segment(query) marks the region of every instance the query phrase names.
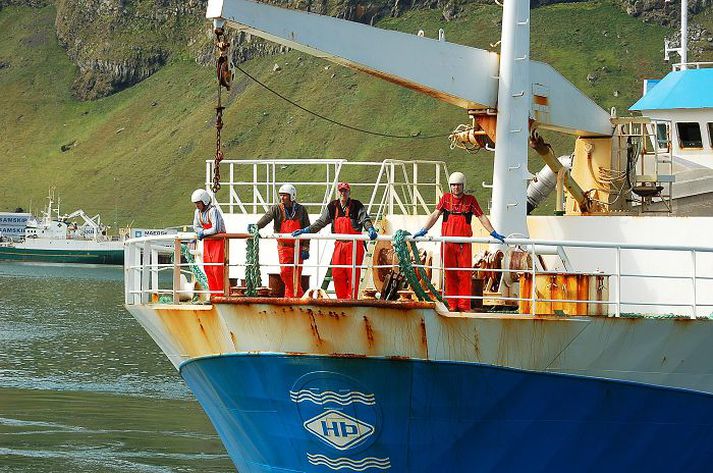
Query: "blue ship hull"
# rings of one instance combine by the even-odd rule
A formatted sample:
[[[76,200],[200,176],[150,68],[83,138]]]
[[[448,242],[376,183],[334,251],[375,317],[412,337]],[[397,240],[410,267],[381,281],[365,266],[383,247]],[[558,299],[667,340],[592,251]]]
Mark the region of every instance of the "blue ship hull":
[[[565,471],[652,472],[709,472],[713,470],[713,396],[705,393],[619,381],[511,369],[473,363],[270,354],[236,355],[195,358],[181,365],[180,372],[214,424],[240,473],[357,471],[430,472],[557,472]]]

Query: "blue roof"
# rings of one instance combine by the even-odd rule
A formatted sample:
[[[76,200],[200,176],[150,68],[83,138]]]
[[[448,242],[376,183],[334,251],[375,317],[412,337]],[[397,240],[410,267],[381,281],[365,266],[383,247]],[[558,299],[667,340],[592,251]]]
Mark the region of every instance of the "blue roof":
[[[629,109],[633,111],[704,108],[713,108],[713,68],[693,69],[671,72],[653,87]]]

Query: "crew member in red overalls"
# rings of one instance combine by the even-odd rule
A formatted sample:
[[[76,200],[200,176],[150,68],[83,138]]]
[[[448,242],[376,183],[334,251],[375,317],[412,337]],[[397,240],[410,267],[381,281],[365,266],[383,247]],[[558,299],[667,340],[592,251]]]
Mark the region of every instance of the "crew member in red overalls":
[[[206,191],[202,189],[198,189],[192,193],[192,201],[196,207],[193,224],[194,229],[198,236],[199,241],[208,236],[215,235],[219,233],[225,233],[225,225],[222,215],[216,206],[211,203],[212,201],[211,195]],[[203,242],[203,263],[224,263],[225,257],[225,241],[217,239],[208,239]],[[224,284],[224,269],[222,265],[204,265],[204,271],[208,280],[209,289],[212,294],[222,293]]]
[[[265,227],[270,221],[274,222],[274,233],[290,233],[310,225],[309,217],[305,208],[296,202],[296,188],[291,184],[283,184],[278,191],[280,203],[272,206],[268,211],[256,224],[258,229]],[[300,246],[299,265],[295,269],[295,251],[296,239],[278,239],[278,257],[280,265],[280,275],[285,287],[284,297],[288,298],[301,297],[305,290],[301,285],[302,263],[309,258],[310,240],[300,240]]]
[[[475,196],[464,193],[465,175],[460,172],[453,172],[449,178],[450,193],[444,194],[423,228],[414,234],[415,238],[424,236],[440,217],[443,215],[441,236],[469,237],[473,235],[471,224],[472,216],[475,215],[492,237],[503,242],[505,238],[494,230],[487,216],[485,216]],[[442,254],[445,273],[445,294],[451,311],[469,312],[471,308],[472,284],[472,243],[444,243],[442,247]]]
[[[297,236],[303,233],[316,233],[331,223],[332,234],[347,234],[352,235],[361,234],[363,228],[367,231],[371,240],[377,239],[377,233],[363,204],[359,201],[350,198],[350,185],[345,182],[340,182],[337,187],[340,198],[329,203],[315,223],[305,228],[293,232],[293,236]],[[365,245],[362,241],[342,240],[336,240],[332,260],[332,276],[336,294],[338,299],[356,299],[358,295],[358,290],[361,273],[361,265],[363,261],[365,249]],[[354,243],[356,243],[356,259],[353,263]],[[356,270],[351,266],[356,265]]]

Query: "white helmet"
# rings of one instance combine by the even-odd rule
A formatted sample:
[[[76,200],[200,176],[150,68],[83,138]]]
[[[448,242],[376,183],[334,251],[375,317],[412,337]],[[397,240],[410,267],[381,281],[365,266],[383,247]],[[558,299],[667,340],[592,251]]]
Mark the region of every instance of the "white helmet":
[[[293,203],[296,199],[296,197],[297,191],[294,185],[287,183],[281,186],[278,191],[278,194],[288,194],[290,195],[290,199]]]
[[[205,205],[209,205],[211,201],[211,197],[209,193],[205,190],[201,189],[197,189],[192,193],[191,200],[194,203],[201,202]]]
[[[465,188],[465,183],[466,179],[465,175],[461,172],[453,172],[450,176],[448,181],[449,185],[454,184],[462,184]]]

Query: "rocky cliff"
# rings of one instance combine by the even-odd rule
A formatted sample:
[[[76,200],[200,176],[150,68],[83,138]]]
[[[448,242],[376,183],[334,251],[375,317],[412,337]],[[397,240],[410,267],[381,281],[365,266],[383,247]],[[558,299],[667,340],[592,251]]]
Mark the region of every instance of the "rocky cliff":
[[[664,0],[617,0],[617,3],[630,15],[636,17],[640,17],[645,21],[650,21],[658,23],[662,25],[678,25],[679,21],[680,1],[672,2]],[[713,0],[688,0],[688,12],[694,14],[702,12],[704,9],[713,5]]]
[[[54,3],[57,13],[55,25],[58,39],[79,70],[73,85],[73,94],[80,100],[91,100],[105,96],[137,83],[154,73],[175,55],[188,55],[204,65],[212,61],[212,35],[203,15],[207,0],[1,0],[0,7],[14,5],[41,7]],[[461,14],[464,3],[492,3],[490,0],[269,0],[282,6],[306,10],[370,24],[386,16],[398,16],[410,9],[438,9],[447,22]],[[678,21],[678,3],[669,3],[664,0],[615,0],[619,6],[629,14],[643,20],[674,27]],[[283,51],[283,47],[252,38],[244,33],[238,33],[234,39],[233,58],[240,62],[256,57]],[[712,35],[704,28],[691,23],[692,41],[702,41],[704,49],[708,43],[713,50],[713,39],[707,37]],[[711,6],[713,0],[690,0],[690,13],[698,13]],[[530,0],[534,7],[555,3],[571,3],[578,0]]]

